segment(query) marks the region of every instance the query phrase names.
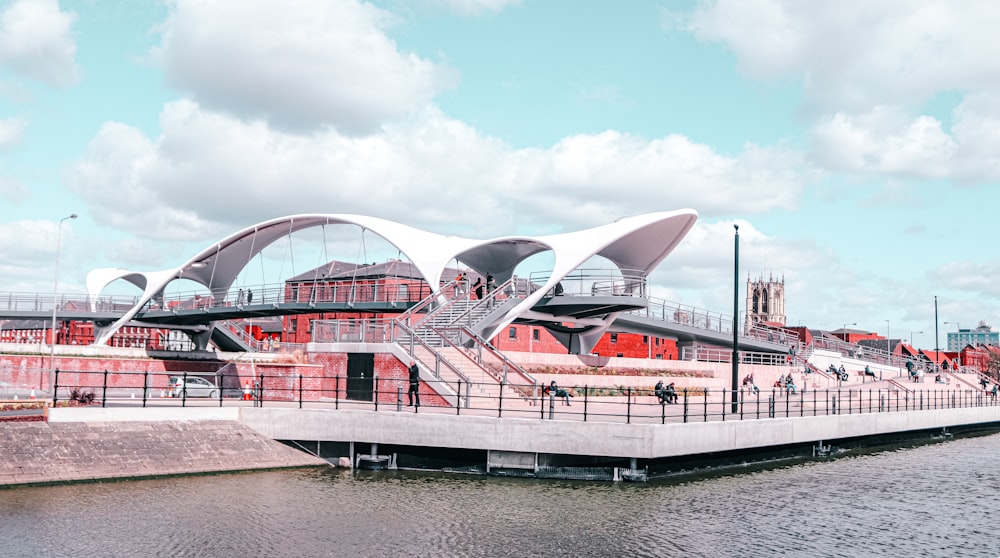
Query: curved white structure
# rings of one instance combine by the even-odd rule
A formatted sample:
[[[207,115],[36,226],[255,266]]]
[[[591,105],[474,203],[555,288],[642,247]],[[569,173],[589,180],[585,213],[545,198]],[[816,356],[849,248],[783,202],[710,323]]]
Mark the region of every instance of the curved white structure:
[[[533,255],[550,250],[554,253],[554,264],[547,284],[524,299],[495,322],[491,330],[496,331],[530,309],[559,281],[594,255],[602,256],[623,270],[637,270],[648,274],[678,245],[697,220],[697,212],[689,208],[623,218],[611,223],[571,233],[539,236],[511,236],[480,240],[433,233],[375,217],[345,214],[306,214],[283,217],[260,223],[237,232],[210,246],[177,268],[153,272],[141,272],[116,268],[93,269],[87,276],[88,295],[93,302],[108,284],[119,279],[128,281],[142,289],[143,293],[134,306],[114,323],[101,329],[95,343],[104,344],[148,302],[161,294],[169,283],[176,279],[188,279],[203,285],[219,299],[223,299],[240,272],[261,250],[282,237],[302,229],[333,224],[353,224],[375,233],[405,254],[434,291],[438,289],[449,261],[455,260],[484,275],[488,270],[500,284],[509,279],[520,262]],[[615,317],[609,316],[602,320],[603,327],[596,328],[588,335],[595,342]],[[592,347],[593,343],[585,340],[584,345]]]

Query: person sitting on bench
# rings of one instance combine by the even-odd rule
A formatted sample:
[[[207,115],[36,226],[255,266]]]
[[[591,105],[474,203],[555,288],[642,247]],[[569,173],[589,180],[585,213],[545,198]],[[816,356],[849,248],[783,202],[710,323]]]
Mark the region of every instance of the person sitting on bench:
[[[785,380],[784,385],[785,390],[792,394],[796,394],[796,388],[793,377],[790,372]]]
[[[568,406],[570,405],[569,398],[574,396],[567,391],[561,388],[559,388],[555,381],[556,380],[552,380],[549,386],[546,391],[548,393],[552,393],[557,398],[563,398],[564,404]]]
[[[865,376],[869,376],[872,377],[873,381],[878,379],[875,373],[875,372],[870,369],[870,366],[866,365],[864,372]]]
[[[658,401],[661,405],[667,402],[667,398],[664,384],[662,380],[659,380],[654,388],[654,393]]]
[[[664,389],[665,399],[667,403],[674,404],[678,402],[678,396],[676,392],[675,385],[672,381]]]

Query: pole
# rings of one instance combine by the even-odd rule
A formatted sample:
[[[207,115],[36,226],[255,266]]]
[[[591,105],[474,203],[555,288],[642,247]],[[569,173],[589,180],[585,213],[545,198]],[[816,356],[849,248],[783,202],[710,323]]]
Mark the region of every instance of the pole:
[[[61,231],[63,222],[69,219],[75,219],[79,216],[75,213],[63,218],[57,223],[57,238],[55,256],[55,264],[53,294],[53,302],[51,328],[52,333],[50,350],[49,387],[53,387],[53,374],[55,369],[54,360],[54,356],[57,333],[56,329],[57,317],[57,304],[58,281],[59,259],[61,240]]]
[[[938,309],[937,296],[934,297],[935,329],[935,367],[938,369],[939,365],[937,361],[940,358],[939,353],[939,345],[938,318]]]
[[[890,322],[889,320],[885,320],[887,324],[887,358],[891,356],[890,343]]]
[[[732,384],[731,397],[732,413],[738,412],[738,388],[739,374],[738,321],[739,311],[738,306],[739,284],[739,240],[738,225],[734,223],[734,273],[733,277],[734,281],[733,304],[733,331],[732,370],[731,376]]]

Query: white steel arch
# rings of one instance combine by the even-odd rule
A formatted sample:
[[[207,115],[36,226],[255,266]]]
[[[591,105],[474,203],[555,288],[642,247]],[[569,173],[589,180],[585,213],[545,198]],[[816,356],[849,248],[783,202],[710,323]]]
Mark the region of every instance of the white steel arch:
[[[548,290],[592,256],[599,255],[611,261],[622,270],[640,270],[648,274],[678,245],[697,220],[697,212],[691,208],[623,218],[611,223],[575,232],[540,236],[511,236],[480,240],[434,233],[376,217],[348,214],[304,214],[282,217],[259,223],[236,232],[208,247],[177,268],[152,272],[145,272],[114,268],[94,269],[87,275],[87,287],[92,306],[108,284],[119,279],[124,279],[144,290],[135,305],[114,323],[101,329],[95,343],[103,345],[146,304],[161,293],[170,282],[179,279],[191,280],[207,288],[218,299],[223,298],[242,269],[266,247],[284,236],[303,229],[332,224],[353,224],[379,235],[407,257],[436,293],[449,261],[457,260],[478,271],[489,271],[501,282],[508,280],[518,264],[532,255],[549,250],[554,253],[555,263],[547,284],[524,299],[495,324],[493,331],[508,324],[533,306]],[[615,316],[609,316],[597,337],[609,326]]]

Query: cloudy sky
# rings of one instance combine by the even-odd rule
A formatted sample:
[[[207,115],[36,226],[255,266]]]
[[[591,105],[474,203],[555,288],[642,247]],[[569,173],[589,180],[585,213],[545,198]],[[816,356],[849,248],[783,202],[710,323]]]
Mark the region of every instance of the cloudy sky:
[[[701,218],[684,243],[653,275],[655,296],[726,313],[732,310],[733,224],[740,224],[740,275],[785,277],[788,323],[835,330],[845,324],[902,338],[933,347],[934,297],[938,296],[940,334],[984,320],[1000,323],[1000,266],[989,224],[1000,206],[1000,7],[995,1],[845,0],[837,3],[782,0],[631,1],[483,0],[172,0],[18,0],[0,5],[0,292],[52,292],[58,221],[73,212],[80,216],[61,225],[59,290],[82,293],[88,269],[110,266],[152,270],[175,266],[216,240],[255,222],[296,213],[366,213],[434,231],[475,237],[571,231],[650,211],[693,208]],[[317,265],[309,257],[290,264],[275,254],[284,277]]]

